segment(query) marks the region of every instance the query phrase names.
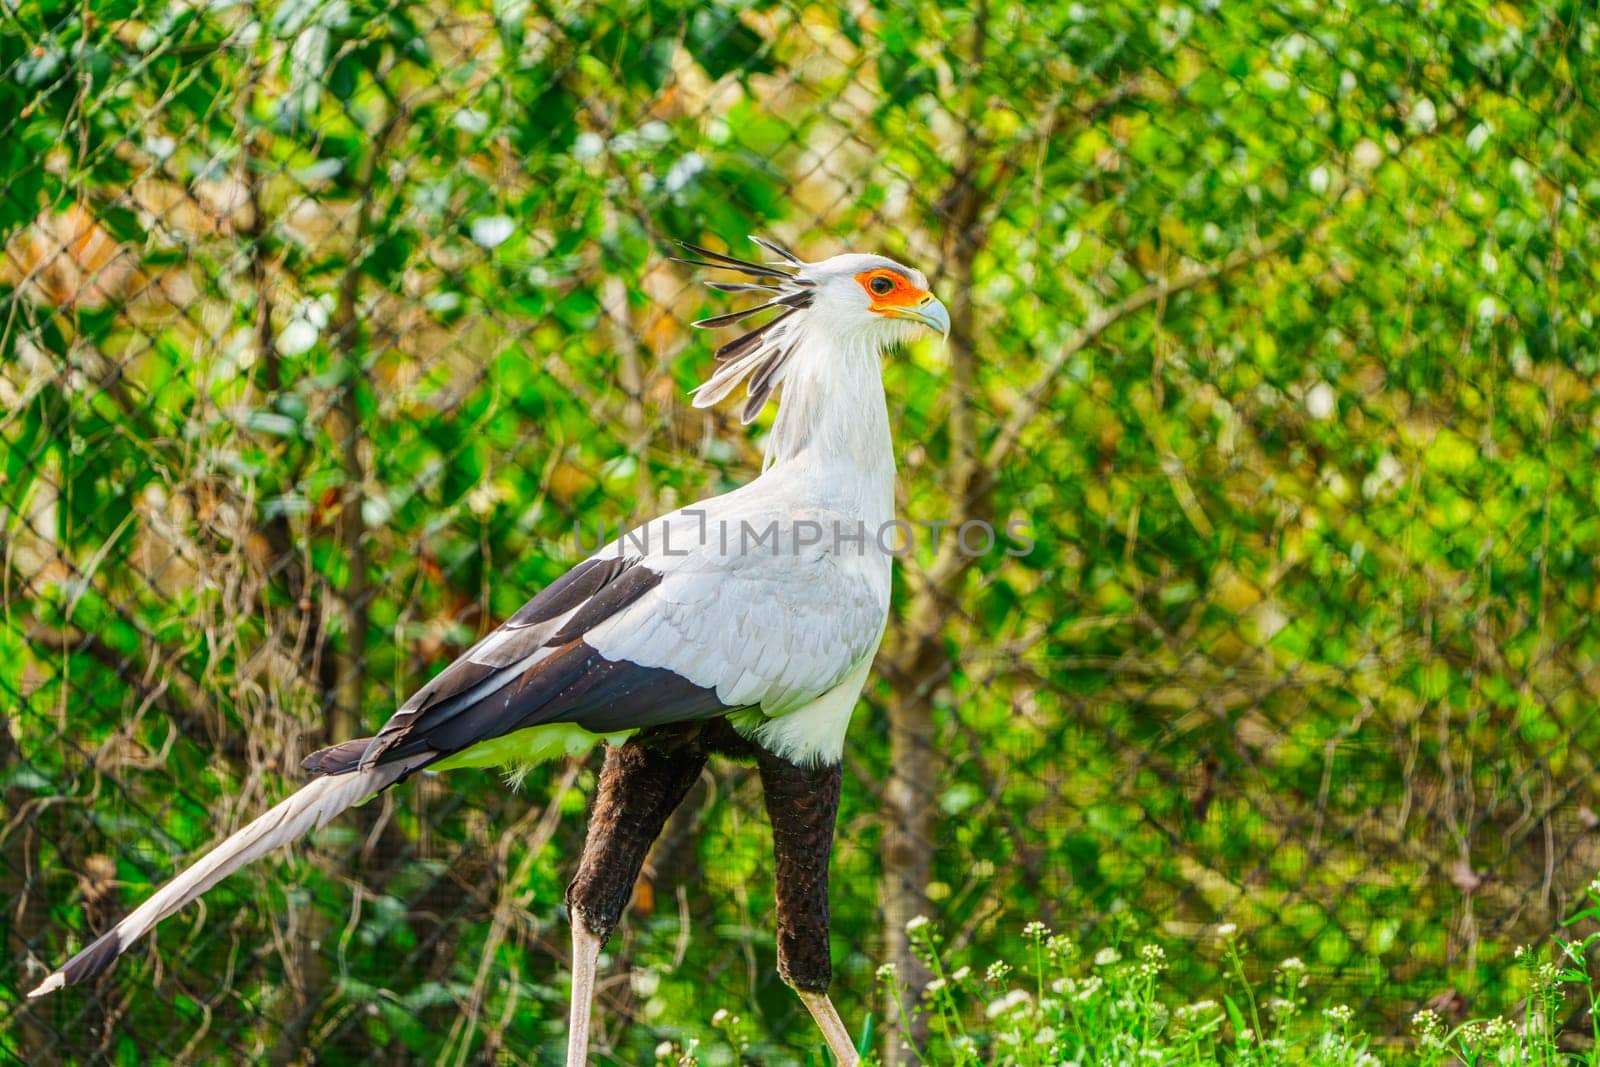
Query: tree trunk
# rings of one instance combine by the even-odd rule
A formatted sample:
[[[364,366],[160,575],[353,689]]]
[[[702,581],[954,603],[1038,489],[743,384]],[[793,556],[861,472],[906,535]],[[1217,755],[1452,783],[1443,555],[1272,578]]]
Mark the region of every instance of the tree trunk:
[[[983,145],[973,135],[966,146],[965,157],[939,207],[945,223],[941,241],[945,271],[939,282],[948,297],[951,314],[948,424],[950,428],[948,521],[934,566],[908,581],[915,591],[907,611],[903,652],[890,676],[894,694],[889,706],[891,773],[884,800],[889,826],[886,838],[882,894],[887,959],[895,965],[898,982],[906,987],[907,1007],[919,1000],[930,974],[913,952],[905,924],[930,910],[927,889],[932,873],[939,764],[932,713],[933,695],[953,667],[945,644],[945,622],[967,560],[958,551],[957,533],[964,521],[988,517],[987,493],[978,492],[978,455],[972,404],[975,391],[973,315],[971,301],[975,258],[985,239],[977,218],[985,198],[976,183]],[[904,1061],[906,1039],[920,1043],[926,1037],[926,1016],[918,1016],[907,1035],[898,1031],[896,1005],[886,1007],[885,1064],[892,1067]]]

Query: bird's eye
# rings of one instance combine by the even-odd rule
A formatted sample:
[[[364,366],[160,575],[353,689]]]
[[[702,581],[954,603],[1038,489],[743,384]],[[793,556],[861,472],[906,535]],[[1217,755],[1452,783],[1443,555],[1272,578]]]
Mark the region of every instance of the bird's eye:
[[[886,276],[880,275],[872,278],[869,283],[869,287],[873,293],[881,296],[887,295],[893,291],[895,286],[892,280]]]

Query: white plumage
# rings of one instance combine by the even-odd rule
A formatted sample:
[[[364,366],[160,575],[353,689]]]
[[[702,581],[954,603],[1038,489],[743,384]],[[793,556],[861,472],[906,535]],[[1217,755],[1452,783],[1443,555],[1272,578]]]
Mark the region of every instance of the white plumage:
[[[756,282],[712,284],[727,291],[760,291],[769,303],[702,322],[720,326],[772,308],[778,316],[718,350],[719,368],[695,394],[696,406],[708,406],[748,382],[744,421],[753,421],[776,388],[783,392],[761,475],[744,487],[662,516],[610,543],[546,589],[407,700],[374,737],[343,742],[311,756],[306,766],[321,776],[217,846],[39,985],[35,997],[102,972],[138,938],[233,871],[419,770],[522,764],[579,752],[602,739],[615,745],[658,728],[721,719],[797,773],[840,761],[849,720],[884,632],[890,601],[894,460],[879,361],[885,348],[922,326],[948,331],[948,317],[920,273],[880,257],[847,255],[810,265],[764,241],[788,263],[763,267],[697,248],[718,268],[740,271]],[[798,986],[841,1061],[855,1058],[826,994]],[[570,1065],[583,1061],[589,993],[575,991]],[[577,979],[589,980],[598,950],[580,923]]]

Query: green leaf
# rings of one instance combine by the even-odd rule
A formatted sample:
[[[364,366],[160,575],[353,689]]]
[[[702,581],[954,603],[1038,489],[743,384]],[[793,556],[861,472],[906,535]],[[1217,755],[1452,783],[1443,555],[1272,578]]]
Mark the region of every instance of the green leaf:
[[[1230,1023],[1236,1036],[1250,1029],[1250,1026],[1244,1014],[1229,994],[1224,993],[1221,997]],[[1257,1035],[1258,1039],[1262,1035]]]

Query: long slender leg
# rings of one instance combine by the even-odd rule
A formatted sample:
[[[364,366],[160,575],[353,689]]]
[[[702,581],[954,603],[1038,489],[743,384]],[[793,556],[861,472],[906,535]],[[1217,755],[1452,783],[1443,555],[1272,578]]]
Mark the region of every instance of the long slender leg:
[[[587,929],[580,919],[572,922],[573,953],[567,1064],[571,1067],[582,1067],[587,1061],[590,1016],[592,1008],[596,967],[603,940]]]
[[[757,758],[774,839],[776,889],[778,966],[781,977],[794,988],[817,1024],[835,1058],[842,1067],[852,1067],[860,1061],[848,1033],[828,995],[831,978],[829,927],[828,871],[842,780],[840,766],[803,767],[761,750]]]
[[[619,922],[649,850],[665,824],[699,776],[707,757],[703,751],[688,747],[669,750],[630,744],[608,749],[578,871],[565,896],[573,931],[573,980],[567,1067],[586,1067],[590,1017],[598,953]]]

